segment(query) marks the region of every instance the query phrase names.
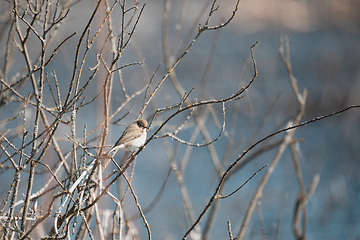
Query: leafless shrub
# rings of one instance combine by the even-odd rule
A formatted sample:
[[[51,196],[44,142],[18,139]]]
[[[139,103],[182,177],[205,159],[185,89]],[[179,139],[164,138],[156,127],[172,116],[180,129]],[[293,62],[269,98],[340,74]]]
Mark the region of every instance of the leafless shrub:
[[[152,238],[151,225],[146,216],[153,208],[160,198],[167,198],[163,193],[171,172],[175,175],[181,194],[185,217],[183,238],[208,239],[213,228],[218,206],[222,199],[229,198],[261,170],[267,169],[252,199],[239,229],[235,231],[228,220],[229,239],[243,239],[255,206],[260,200],[267,182],[287,146],[291,150],[300,188],[294,216],[293,227],[296,239],[306,239],[306,203],[316,188],[320,176],[316,176],[306,192],[294,145],[297,141],[293,136],[297,128],[358,107],[354,105],[328,115],[301,122],[306,104],[307,90],[300,91],[292,72],[287,37],[281,38],[280,55],[288,73],[291,85],[297,100],[297,115],[289,119],[286,128],[275,130],[266,137],[253,141],[246,150],[241,152],[234,141],[239,104],[256,79],[258,71],[254,51],[256,44],[249,46],[252,74],[244,86],[237,89],[231,95],[214,99],[205,99],[206,80],[212,61],[211,53],[201,84],[200,99],[196,99],[193,88],[186,89],[177,76],[176,69],[199,39],[209,31],[217,31],[230,23],[237,12],[240,0],[234,1],[233,12],[218,23],[217,13],[221,7],[216,0],[206,4],[199,14],[197,28],[190,29],[188,36],[195,35],[177,52],[169,45],[168,32],[170,9],[170,1],[166,0],[163,18],[163,50],[166,72],[161,76],[156,69],[149,69],[154,73],[148,77],[145,59],[126,63],[120,62],[126,50],[137,47],[132,41],[147,5],[137,2],[98,0],[88,15],[87,25],[65,36],[61,34],[72,21],[69,17],[70,10],[75,4],[86,5],[84,1],[27,1],[16,0],[3,4],[8,8],[3,14],[7,19],[2,28],[2,58],[4,62],[0,75],[1,86],[0,97],[1,117],[0,122],[1,172],[12,178],[8,183],[9,187],[0,209],[1,237],[5,239],[86,239],[137,239]],[[153,202],[147,207],[143,207],[132,182],[136,158],[144,153],[145,148],[157,139],[163,139],[162,150],[166,153],[170,166],[167,177]],[[216,186],[200,212],[194,210],[185,175],[192,149],[201,147],[206,151],[216,172]],[[136,119],[148,116],[150,133],[144,146],[124,158],[121,164],[105,154],[111,145],[108,139],[113,124],[123,123],[127,119]],[[249,176],[246,182],[229,193],[224,190],[231,176],[248,163],[271,149],[279,149],[272,161]],[[55,61],[60,50],[73,49],[70,75],[63,74],[64,65]],[[137,81],[135,86],[122,76],[124,69],[143,71],[143,82]],[[130,194],[137,210],[137,216],[128,215],[126,196]],[[168,96],[162,91],[166,81],[170,81],[175,92],[170,101],[166,102]],[[221,138],[226,138],[226,154],[220,158],[220,147],[214,144]],[[215,137],[206,125],[210,118],[219,129]],[[187,128],[194,128],[190,140],[184,140],[180,134]],[[232,105],[230,128],[225,126],[228,107]],[[95,118],[91,127],[80,121],[87,118]],[[184,155],[177,150],[178,143],[186,145]],[[136,217],[142,218],[143,227],[135,223]],[[199,224],[207,213],[208,217],[203,226]],[[121,99],[120,105],[114,105],[116,98]],[[111,199],[111,204],[104,200],[106,195]],[[180,33],[175,27],[174,38]],[[275,135],[281,136],[277,140],[271,141]],[[261,217],[260,203],[257,210]],[[127,184],[119,183],[122,178]],[[116,183],[120,190],[112,186]],[[204,142],[197,142],[200,137]],[[216,46],[216,36],[213,42]]]

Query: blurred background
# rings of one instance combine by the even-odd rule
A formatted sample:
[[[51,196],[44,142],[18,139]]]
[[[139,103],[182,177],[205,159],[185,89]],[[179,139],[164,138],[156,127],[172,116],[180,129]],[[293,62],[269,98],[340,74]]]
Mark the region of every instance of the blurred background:
[[[253,74],[249,48],[258,40],[254,53],[259,74],[254,83],[238,103],[238,111],[234,110],[234,102],[226,104],[229,109],[226,116],[227,130],[232,117],[236,114],[236,132],[227,132],[214,145],[221,160],[229,153],[227,166],[253,143],[278,129],[284,128],[288,120],[298,112],[298,106],[286,70],[279,56],[279,42],[282,35],[288,35],[293,73],[297,79],[300,92],[307,88],[308,93],[303,121],[334,112],[351,105],[360,104],[360,2],[355,0],[336,1],[332,0],[282,0],[258,1],[242,0],[235,16],[227,26],[217,31],[208,31],[203,33],[175,70],[178,79],[185,91],[189,91],[195,86],[190,99],[220,99],[235,93],[238,88],[247,85]],[[315,175],[320,174],[320,182],[314,194],[307,204],[307,239],[360,239],[360,134],[360,109],[353,109],[342,114],[296,129],[295,138],[301,141],[296,145],[301,152],[300,159],[305,188],[308,189]],[[121,64],[144,60],[143,66],[123,69],[122,76],[129,93],[137,92],[148,81],[160,63],[160,67],[154,79],[156,84],[166,72],[163,54],[162,26],[165,0],[138,1],[146,4],[130,46],[122,53]],[[287,149],[265,187],[261,202],[261,210],[266,237],[275,239],[278,219],[281,215],[279,239],[293,239],[292,222],[294,207],[299,189],[290,153]],[[212,1],[170,1],[167,30],[170,59],[175,60],[195,36],[199,22],[203,26]],[[171,173],[165,186],[163,195],[151,211],[146,214],[154,239],[179,239],[187,229],[179,188],[175,175]],[[144,208],[152,201],[164,182],[169,171],[169,162],[161,138],[151,142],[138,157],[133,184],[141,204]],[[193,148],[183,175],[196,217],[200,213],[218,183],[218,177],[206,148]],[[221,201],[209,239],[224,239],[228,236],[226,221],[230,219],[234,234],[238,231],[249,203],[266,169],[256,176],[242,189],[230,198]],[[75,31],[81,32],[93,10],[96,1],[80,1],[72,6],[68,17],[64,22],[51,45],[56,46],[65,38]],[[78,34],[61,49],[47,70],[55,69],[65,95],[72,70]],[[223,193],[232,192],[262,166],[271,163],[277,148],[256,158],[232,175]],[[102,105],[92,104],[78,113],[77,130],[81,136],[84,123],[91,129],[101,121]],[[176,103],[180,98],[168,78],[154,100],[159,108]],[[132,113],[118,124],[112,125],[108,137],[109,144],[114,143],[127,124],[133,121],[141,106],[143,98],[136,99]],[[214,13],[209,25],[214,26],[229,18],[236,4],[235,0],[218,1],[219,10]],[[83,74],[84,80],[91,75],[89,68],[96,65],[96,53],[100,51],[105,34],[99,36],[97,45],[91,49]],[[262,239],[258,215],[254,212],[245,239]],[[176,153],[175,161],[181,161],[188,146],[170,140],[171,149]],[[114,81],[113,110],[124,101],[119,82]],[[98,91],[106,72],[103,68],[97,75],[97,79],[87,91],[90,97]],[[209,116],[206,125],[213,140],[221,130],[215,121]],[[189,140],[194,130],[190,122],[189,127],[184,129],[179,135],[182,139]],[[4,184],[0,188],[2,199],[10,184],[5,173],[0,175]],[[234,144],[230,153],[227,147],[226,134],[233,134]],[[14,62],[9,75],[13,75],[21,69],[23,62]],[[3,20],[9,13],[4,10],[12,7],[7,1],[1,1]],[[92,30],[99,26],[104,16],[103,10],[94,20]],[[11,113],[13,107],[9,105],[1,109],[2,119]],[[4,59],[6,38],[1,38],[0,55]],[[145,117],[151,118],[155,110],[149,107],[145,112]],[[121,18],[114,14],[112,19],[115,26],[119,26]],[[136,224],[145,237],[146,232],[140,219]],[[221,123],[221,106],[215,107]],[[29,51],[35,55],[39,53],[35,46]],[[178,125],[182,119],[176,119],[169,124]],[[70,143],[62,142],[63,148],[70,147]],[[207,215],[201,222],[201,226],[205,226]],[[195,142],[204,143],[199,135]],[[68,126],[59,128],[69,133]],[[1,33],[5,33],[5,21]],[[136,213],[135,208],[129,211]],[[66,137],[58,135],[59,139]],[[154,128],[149,130],[150,135]]]

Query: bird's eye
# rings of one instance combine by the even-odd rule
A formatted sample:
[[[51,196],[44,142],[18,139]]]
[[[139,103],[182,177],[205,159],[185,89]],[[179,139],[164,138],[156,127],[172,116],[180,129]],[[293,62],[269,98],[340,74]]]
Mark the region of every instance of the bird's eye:
[[[144,127],[144,125],[141,121],[137,121],[138,128],[139,127],[145,128]]]

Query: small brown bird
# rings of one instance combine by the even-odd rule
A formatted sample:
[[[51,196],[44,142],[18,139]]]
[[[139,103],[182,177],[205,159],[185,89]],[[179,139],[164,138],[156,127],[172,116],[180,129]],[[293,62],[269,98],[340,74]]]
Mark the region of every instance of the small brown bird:
[[[141,146],[145,143],[147,134],[147,128],[148,124],[146,120],[144,119],[139,119],[129,125],[124,131],[122,135],[117,141],[113,147],[108,151],[109,155],[115,155],[118,150],[121,149],[125,148],[131,151],[132,151]]]

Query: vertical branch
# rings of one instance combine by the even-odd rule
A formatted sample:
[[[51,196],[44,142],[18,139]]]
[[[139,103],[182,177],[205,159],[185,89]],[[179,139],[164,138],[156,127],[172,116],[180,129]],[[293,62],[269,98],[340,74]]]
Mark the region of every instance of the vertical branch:
[[[22,143],[22,147],[20,151],[19,156],[18,167],[15,168],[14,181],[13,179],[12,197],[10,202],[8,218],[5,224],[4,233],[4,237],[8,237],[6,232],[10,229],[11,223],[13,216],[15,205],[18,193],[20,180],[20,175],[22,166],[23,150],[25,139],[27,134],[26,127],[26,107],[29,99],[24,100],[24,106],[22,111],[23,117],[23,126]]]
[[[76,177],[75,174],[78,170],[77,161],[77,156],[76,151],[77,147],[75,143],[73,143],[71,152],[72,152],[71,162],[71,166],[69,176],[69,186],[73,182],[75,177]],[[73,107],[71,115],[70,124],[71,135],[72,139],[76,139],[76,104],[74,104]],[[75,94],[77,94],[77,85],[75,88]]]
[[[255,207],[257,201],[261,198],[263,190],[270,176],[273,172],[279,160],[286,148],[292,141],[293,136],[296,129],[291,129],[286,132],[282,142],[277,153],[269,167],[265,175],[261,181],[258,188],[255,193],[246,212],[242,225],[238,234],[238,239],[243,239],[250,220],[250,218]],[[298,92],[298,88],[295,79],[292,75],[290,57],[288,50],[288,45],[286,45],[286,53],[288,57],[285,58],[282,54],[280,45],[280,55],[288,71],[290,81],[296,97],[297,97],[299,106],[299,110],[293,122],[289,122],[288,127],[298,125],[304,113],[305,109],[305,104],[307,92],[305,88],[303,95]]]
[[[280,240],[280,226],[281,222],[282,214],[284,208],[286,197],[286,195],[283,199],[279,213],[277,220],[276,229],[276,238],[274,239],[279,240]]]
[[[267,240],[266,234],[264,226],[262,213],[261,210],[261,199],[259,199],[256,205],[257,209],[258,217],[259,222],[262,235],[262,239],[265,240]]]
[[[99,147],[98,156],[102,155],[103,148],[105,144],[109,126],[109,117],[112,89],[112,85],[113,77],[112,70],[116,63],[115,59],[119,57],[115,44],[114,38],[115,34],[115,29],[113,29],[112,20],[110,15],[114,8],[117,3],[121,5],[119,2],[115,1],[112,7],[110,9],[108,0],[104,1],[106,10],[106,16],[103,20],[102,26],[107,19],[108,30],[108,34],[102,46],[102,49],[99,57],[100,57],[106,71],[104,81],[102,84],[103,100],[103,117],[101,121],[104,123],[102,130],[101,137],[99,143]],[[103,59],[102,55],[107,43],[110,39],[110,50],[112,53],[112,61],[110,66],[108,67]]]
[[[231,229],[231,225],[230,220],[227,221],[228,227],[228,229],[229,239],[232,240],[234,239],[233,236]]]
[[[99,211],[98,204],[95,204],[94,206],[94,210],[95,214],[96,224],[99,234],[99,239],[101,240],[105,240],[103,230],[103,225],[100,223],[102,223]]]
[[[102,2],[102,0],[98,0],[98,1],[90,18],[82,33],[78,42],[76,52],[75,50],[75,55],[73,72],[72,77],[70,82],[69,87],[68,93],[66,99],[64,103],[64,105],[67,105],[70,99],[72,93],[73,87],[76,77],[78,63],[79,59],[80,49],[85,36],[85,35],[90,27],[90,25],[97,12],[101,2]]]
[[[148,237],[149,240],[151,240],[151,232],[150,227],[147,221],[139,203],[138,198],[136,195],[134,190],[132,186],[130,181],[126,175],[126,173],[124,173],[123,176],[127,183],[129,187],[139,212],[144,224],[147,231]]]
[[[8,70],[10,67],[12,62],[11,53],[14,45],[12,39],[13,39],[15,23],[13,19],[10,24],[10,29],[9,27],[8,35],[6,43],[6,50],[5,54],[3,71],[1,72],[0,73],[0,78],[4,78],[4,81],[7,81],[6,77],[7,79]],[[1,91],[0,98],[0,106],[7,101],[7,93],[2,91]],[[0,84],[0,90],[4,90],[2,89],[4,88],[3,84]]]
[[[36,163],[31,159],[35,157],[37,146],[37,141],[36,141],[38,133],[40,115],[41,111],[43,95],[44,72],[45,62],[45,51],[46,43],[44,38],[39,38],[41,43],[41,61],[40,74],[39,85],[38,87],[35,78],[33,74],[30,75],[32,81],[33,89],[34,94],[37,102],[33,133],[33,139],[31,157],[30,171],[27,191],[25,199],[25,203],[23,208],[23,212],[21,226],[21,230],[24,231],[25,229],[26,217],[28,209],[29,202],[29,198],[31,194],[31,191],[34,178]],[[22,36],[21,31],[19,24],[17,9],[18,9],[17,1],[15,0],[14,3],[14,9],[16,29],[17,33],[22,45],[23,54],[26,60],[28,71],[30,73],[32,72],[32,68],[31,61],[28,54],[26,43],[27,37],[30,30],[30,26],[29,26],[27,35],[24,37]],[[47,0],[46,4],[45,15],[44,14],[45,19],[43,27],[43,37],[45,37],[45,33],[47,21],[47,18],[49,3]],[[35,35],[37,35],[34,30]]]
[[[297,178],[298,182],[299,188],[298,202],[299,206],[297,209],[302,211],[302,231],[301,231],[297,228],[300,214],[297,214],[298,211],[295,212],[293,228],[293,230],[297,240],[305,239],[306,227],[306,208],[305,195],[305,191],[303,179],[300,164],[296,152],[294,145],[292,142],[289,146],[294,165]]]
[[[176,166],[176,164],[173,160],[173,158],[171,158],[172,162],[171,161],[171,166],[174,172],[178,182],[180,188],[181,194],[183,200],[185,216],[186,220],[190,223],[195,221],[195,216],[194,211],[186,185],[185,185],[183,172]],[[198,236],[200,239],[201,233],[200,227],[196,227],[194,232],[193,234]]]

